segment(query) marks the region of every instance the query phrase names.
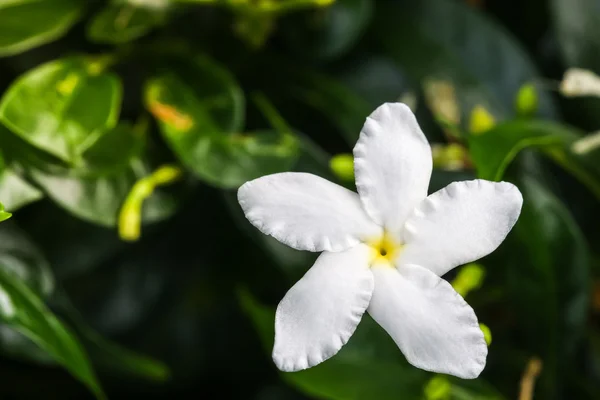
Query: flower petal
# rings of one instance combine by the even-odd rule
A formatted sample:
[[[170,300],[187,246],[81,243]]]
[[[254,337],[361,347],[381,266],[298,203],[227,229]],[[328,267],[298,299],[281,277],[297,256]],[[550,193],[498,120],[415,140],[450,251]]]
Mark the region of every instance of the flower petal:
[[[412,112],[407,106],[401,103],[385,103],[374,111],[367,119],[354,150],[356,185],[363,205],[368,214],[378,223],[394,234],[400,232],[403,223],[415,206],[426,197],[432,170],[432,160],[431,149]]]
[[[248,220],[263,233],[272,236],[281,242],[295,249],[313,251],[341,251],[356,245],[364,239],[380,235],[382,229],[366,215],[362,208],[357,194],[343,187],[312,174],[287,172],[265,176],[246,183],[238,189],[238,200]]]
[[[406,244],[398,259],[398,265],[407,264],[422,265],[440,276],[457,266],[476,260],[494,251],[503,241],[518,219],[523,201],[521,193],[513,184],[505,182],[493,182],[482,180],[455,182],[426,198],[414,211],[405,224],[404,236]]]
[[[320,363],[335,355],[353,334],[369,303],[373,288],[373,277],[368,265],[370,260],[372,249],[361,244],[353,248],[340,253],[323,252],[312,267],[288,292],[278,306],[275,319],[275,342],[273,352],[273,359],[278,368],[283,371],[296,371],[308,368]]]
[[[407,359],[412,365],[428,371],[450,374],[461,378],[470,379],[476,378],[484,368],[487,354],[487,347],[473,309],[454,290],[450,284],[425,268],[414,265],[404,265],[398,269],[385,265],[376,265],[371,268],[376,282],[368,312],[391,336]]]

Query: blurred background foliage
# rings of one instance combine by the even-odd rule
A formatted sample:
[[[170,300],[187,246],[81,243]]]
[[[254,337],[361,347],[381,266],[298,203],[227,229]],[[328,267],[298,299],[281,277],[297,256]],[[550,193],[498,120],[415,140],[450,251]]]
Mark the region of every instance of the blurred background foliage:
[[[600,399],[600,133],[600,1],[594,0],[0,0],[0,218],[0,399],[162,398],[319,399],[362,400],[371,399]],[[486,369],[478,380],[467,381],[425,372],[409,366],[388,335],[366,315],[356,334],[336,357],[310,370],[280,374],[270,361],[274,308],[287,289],[310,267],[316,255],[294,251],[257,232],[243,219],[234,191],[242,182],[270,173],[291,170],[313,172],[353,189],[351,149],[368,114],[386,101],[403,101],[413,108],[433,147],[435,167],[430,192],[454,181],[476,177],[516,182],[525,198],[521,219],[498,251],[477,263],[453,270],[446,277],[475,309],[491,346]]]

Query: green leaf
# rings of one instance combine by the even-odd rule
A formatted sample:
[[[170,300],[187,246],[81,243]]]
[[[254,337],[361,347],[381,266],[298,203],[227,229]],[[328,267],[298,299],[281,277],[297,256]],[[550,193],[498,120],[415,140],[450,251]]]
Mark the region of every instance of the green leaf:
[[[504,123],[481,135],[469,136],[469,143],[470,153],[480,178],[499,181],[503,176],[506,169],[511,162],[520,151],[532,147],[536,148],[571,173],[585,185],[600,199],[600,151],[583,154],[574,151],[574,143],[583,136],[577,129],[551,122],[531,120],[516,120]]]
[[[86,2],[79,0],[5,0],[0,5],[0,56],[7,56],[19,53],[54,40],[64,34],[78,19],[82,12]]]
[[[95,270],[114,258],[126,248],[126,244],[119,239],[114,230],[86,222],[49,202],[44,202],[28,210],[28,217],[19,221],[24,230],[28,232],[52,265],[52,270],[57,279],[62,282],[76,280],[83,275],[91,274]],[[63,250],[66,246],[70,249],[67,253]]]
[[[348,343],[334,357],[319,365],[300,372],[281,374],[282,379],[295,386],[307,394],[321,398],[345,400],[379,399],[383,400],[392,399],[396,400],[401,392],[403,399],[421,399],[423,387],[429,374],[409,365],[402,357],[400,351],[384,330],[365,314],[357,330]],[[266,352],[270,354],[273,343],[275,310],[261,304],[244,290],[239,293],[242,307],[254,324]]]
[[[45,193],[53,201],[72,214],[80,218],[96,224],[108,227],[116,227],[120,208],[130,190],[137,181],[151,172],[147,164],[139,159],[134,159],[126,168],[111,174],[95,177],[89,177],[73,175],[70,171],[58,168],[40,169],[29,169],[29,176]],[[143,217],[144,222],[155,222],[166,218],[173,214],[177,207],[178,202],[174,196],[157,190],[144,204]]]
[[[54,292],[55,284],[53,275],[48,262],[41,252],[15,223],[9,222],[0,226],[0,267],[18,278],[35,293],[42,298],[47,298]],[[51,357],[20,332],[7,325],[0,323],[0,351],[4,354],[14,358],[22,359],[47,364],[54,362]]]
[[[248,134],[240,133],[243,117],[244,99],[241,91],[228,72],[205,58],[196,58],[187,70],[160,75],[147,82],[145,92],[146,106],[159,122],[159,126],[164,138],[181,161],[201,179],[213,185],[224,188],[235,188],[247,181],[263,175],[288,170],[296,161],[299,150],[299,143],[297,138],[289,132],[255,132]]]
[[[127,375],[139,377],[154,381],[163,382],[169,379],[170,373],[168,367],[161,362],[152,358],[128,349],[110,341],[90,329],[79,326],[82,331],[82,340],[85,344],[91,358],[99,367],[103,367],[111,371]]]
[[[26,205],[34,202],[43,198],[43,193],[35,187],[31,185],[12,170],[7,168],[8,169],[0,170],[0,199],[2,199],[7,209],[11,210],[13,212]]]
[[[360,55],[361,63],[349,63],[335,76],[347,87],[366,101],[372,110],[386,102],[396,102],[408,93],[415,93],[415,89],[413,84],[401,70],[390,60],[384,56],[367,53]]]
[[[1,202],[0,205],[0,222],[4,221],[8,219],[12,216],[12,214],[7,212],[4,209],[4,207]]]
[[[131,161],[142,156],[145,144],[145,133],[128,123],[122,122],[115,127],[107,131],[90,147],[83,153],[79,162],[75,167],[79,175],[90,176],[107,175],[121,171],[129,165]]]
[[[514,97],[523,84],[536,78],[538,74],[530,58],[507,31],[480,12],[475,11],[464,2],[443,0],[422,0],[417,2],[406,0],[378,3],[374,25],[376,39],[388,56],[411,77],[417,81],[432,79],[448,81],[453,85],[461,107],[464,121],[474,107],[481,104],[498,120],[514,114]],[[540,115],[554,116],[554,108],[549,94],[540,93]]]
[[[89,353],[90,357],[99,368],[103,367],[110,371],[143,378],[156,381],[164,381],[168,379],[170,374],[168,367],[162,363],[149,357],[130,350],[110,341],[99,334],[87,325],[84,319],[65,295],[61,293],[60,300],[60,304],[68,317],[66,317],[80,337]]]
[[[3,269],[10,272],[17,277],[33,291],[43,298],[50,296],[53,292],[55,287],[54,278],[48,262],[40,251],[22,230],[18,228],[16,224],[11,221],[0,226],[0,263]]]
[[[331,5],[324,9],[313,10],[302,13],[293,14],[282,21],[280,28],[289,50],[304,58],[309,58],[327,60],[338,58],[351,49],[354,44],[358,41],[367,28],[372,16],[373,0],[337,0]]]
[[[590,278],[589,251],[584,237],[570,213],[558,199],[537,180],[525,175],[515,181],[523,194],[524,202],[520,218],[504,245],[505,258],[504,263],[507,270],[507,296],[512,302],[512,309],[516,316],[515,326],[528,354],[540,356],[543,362],[543,371],[536,385],[536,396],[546,399],[563,398],[564,393],[560,393],[564,374],[575,364],[574,357],[583,337],[590,301],[589,282]]]
[[[286,89],[296,98],[313,109],[321,113],[324,117],[328,118],[341,133],[348,144],[353,146],[356,142],[366,118],[373,110],[369,103],[336,79],[315,73],[299,73],[298,81]]]
[[[30,203],[34,202],[43,198],[43,193],[31,185],[5,163],[1,151],[0,154],[0,198],[4,203],[5,207],[14,212],[20,208]],[[0,127],[0,131],[2,131],[3,139],[7,133],[1,125]],[[2,140],[3,144],[10,149],[5,140]]]
[[[13,135],[6,142],[15,163],[25,171],[25,175],[53,201],[70,213],[84,220],[107,227],[116,227],[120,209],[129,192],[136,182],[151,172],[151,167],[148,162],[135,155],[143,149],[144,135],[122,123],[116,128],[105,133],[96,143],[83,154],[75,168],[71,170],[56,160]],[[153,222],[165,219],[174,213],[180,203],[175,193],[171,194],[164,191],[157,191],[144,203],[143,214],[143,222]],[[182,190],[188,190],[186,185]]]
[[[597,28],[600,21],[600,13],[597,0],[572,0],[567,2],[559,0],[550,0],[550,9],[555,31],[563,58],[568,66],[592,69],[598,73],[600,70],[600,39],[597,33]]]
[[[31,185],[18,174],[17,174],[7,161],[6,165],[2,152],[0,150],[0,196],[6,208],[13,212],[30,203],[34,202],[43,198],[43,193]],[[12,148],[9,142],[11,134],[0,124],[0,140],[5,151],[11,152]]]
[[[105,131],[115,126],[117,122],[121,104],[121,85],[118,77],[110,73],[101,72],[107,60],[78,57],[71,57],[46,63],[28,72],[16,80],[4,94],[0,104],[0,120],[13,132],[34,146],[47,152],[67,162],[76,163],[84,151],[95,143]]]
[[[118,44],[132,41],[148,33],[155,27],[161,24],[164,19],[164,11],[160,9],[137,7],[131,4],[111,4],[96,14],[87,27],[87,35],[90,40],[97,43]]]
[[[106,398],[102,390],[84,350],[76,338],[52,313],[44,304],[42,300],[26,285],[14,275],[3,268],[0,268],[0,319],[4,323],[26,336],[51,355],[55,360],[61,364],[75,377],[88,387],[91,392],[99,399]]]

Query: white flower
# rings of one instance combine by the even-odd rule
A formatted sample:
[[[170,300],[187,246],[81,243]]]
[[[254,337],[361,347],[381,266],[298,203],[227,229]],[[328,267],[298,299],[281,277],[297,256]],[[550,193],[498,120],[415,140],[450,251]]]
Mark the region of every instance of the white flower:
[[[600,77],[592,71],[579,68],[570,68],[565,73],[559,88],[561,94],[567,97],[592,96],[600,96]]]
[[[354,150],[357,194],[317,176],[305,173],[283,173],[265,176],[244,184],[238,191],[238,199],[248,220],[264,233],[295,249],[322,252],[313,267],[288,292],[277,308],[275,326],[274,362],[282,371],[296,371],[314,366],[335,355],[353,334],[365,310],[388,332],[411,364],[422,369],[468,378],[476,378],[486,365],[487,347],[473,310],[441,276],[456,266],[481,258],[497,248],[517,221],[522,204],[522,197],[518,189],[510,183],[479,180],[452,183],[442,190],[426,196],[432,169],[431,149],[410,108],[400,103],[388,103],[379,107],[366,121]]]

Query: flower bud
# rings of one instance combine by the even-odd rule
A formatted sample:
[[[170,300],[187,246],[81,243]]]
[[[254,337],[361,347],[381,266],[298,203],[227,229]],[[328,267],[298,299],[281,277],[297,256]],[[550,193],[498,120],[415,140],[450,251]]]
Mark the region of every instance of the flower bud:
[[[330,168],[336,177],[343,181],[354,181],[354,169],[353,158],[352,154],[339,154],[332,157],[330,161]]]
[[[483,106],[479,105],[474,107],[471,113],[469,124],[469,130],[471,134],[478,135],[482,134],[488,131],[493,128],[496,124],[495,119]]]
[[[425,387],[424,392],[424,396],[426,400],[446,400],[450,399],[450,396],[452,387],[450,381],[444,376],[440,375],[436,375],[428,381]]]
[[[459,270],[458,274],[451,284],[457,293],[464,297],[473,290],[478,289],[482,285],[485,275],[485,271],[481,265],[473,263],[464,266]]]
[[[480,323],[479,326],[484,336],[485,342],[489,347],[492,341],[492,336],[491,331],[488,326],[482,323]]]
[[[518,115],[523,116],[529,116],[533,115],[537,112],[538,108],[539,99],[534,84],[529,83],[522,85],[518,92],[515,101],[515,108]]]

